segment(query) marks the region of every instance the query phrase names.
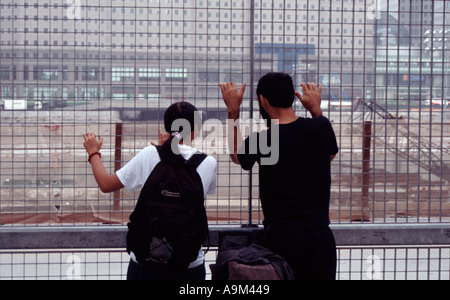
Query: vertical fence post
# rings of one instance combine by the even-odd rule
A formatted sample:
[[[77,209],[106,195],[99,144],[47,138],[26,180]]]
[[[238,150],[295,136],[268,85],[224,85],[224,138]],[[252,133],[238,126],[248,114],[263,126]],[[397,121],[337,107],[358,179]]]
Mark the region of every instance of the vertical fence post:
[[[370,172],[371,149],[372,129],[372,121],[365,121],[364,125],[363,140],[363,167],[362,190],[362,198],[361,217],[361,221],[366,222],[370,221],[370,217],[366,214],[370,206],[369,202],[370,200],[370,195],[369,191],[371,179]]]
[[[361,198],[355,198],[354,202],[351,209],[350,216],[351,221],[356,222],[370,222],[370,216],[369,212],[370,206],[370,192],[371,176],[370,172],[371,152],[372,128],[372,121],[365,121],[363,125],[362,153],[362,163],[361,194]]]
[[[115,156],[114,163],[114,171],[116,172],[120,170],[122,166],[122,142],[123,124],[121,123],[116,123],[115,134],[115,145],[114,158]],[[120,209],[121,191],[114,192],[113,210],[115,211],[119,211]]]
[[[250,96],[249,117],[252,121],[254,112],[254,107],[253,102],[255,90],[254,84],[255,80],[254,76],[255,74],[255,38],[254,39],[255,33],[255,5],[254,1],[250,1],[250,55],[250,82],[249,86],[250,90]],[[257,227],[258,226],[253,224],[253,171],[249,171],[249,182],[248,205],[248,223],[241,226],[247,228]],[[253,121],[250,122],[250,132],[254,131],[253,130]]]

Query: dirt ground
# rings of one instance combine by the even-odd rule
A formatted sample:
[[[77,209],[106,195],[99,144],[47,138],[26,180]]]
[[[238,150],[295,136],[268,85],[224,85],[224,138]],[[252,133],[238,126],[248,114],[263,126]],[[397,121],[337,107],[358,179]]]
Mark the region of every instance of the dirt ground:
[[[125,224],[134,207],[138,194],[126,191],[113,195],[105,195],[100,192],[92,175],[82,143],[82,133],[94,132],[104,138],[102,153],[106,168],[111,172],[115,171],[115,156],[120,148],[122,158],[121,165],[125,164],[152,141],[156,141],[160,124],[156,122],[124,123],[122,136],[118,144],[116,132],[117,116],[110,113],[93,113],[47,116],[2,116],[0,143],[0,225],[49,224],[89,224],[94,223]],[[340,153],[332,165],[332,181],[330,215],[332,222],[367,221],[379,222],[411,222],[425,218],[441,220],[450,218],[450,123],[439,120],[437,115],[410,113],[408,119],[394,120],[373,120],[370,142],[370,170],[364,178],[363,135],[363,123],[349,113],[329,113],[340,147]],[[206,204],[210,220],[214,224],[248,223],[249,196],[252,200],[252,223],[261,224],[263,217],[258,198],[258,167],[250,174],[231,163],[225,149],[225,140],[211,141],[211,134],[215,127],[210,124],[198,141],[200,147],[206,143],[214,147],[205,149],[218,160],[218,185],[216,195],[208,197]],[[250,177],[253,184],[249,187]]]

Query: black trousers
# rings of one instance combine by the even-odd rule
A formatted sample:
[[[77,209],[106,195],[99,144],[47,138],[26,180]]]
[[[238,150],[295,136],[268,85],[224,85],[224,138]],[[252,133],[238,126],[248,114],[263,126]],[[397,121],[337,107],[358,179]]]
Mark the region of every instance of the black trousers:
[[[196,268],[183,270],[184,271],[171,271],[154,268],[140,265],[132,260],[130,260],[127,276],[127,280],[170,280],[193,281],[201,281],[206,279],[206,270],[204,264]]]
[[[264,240],[264,246],[286,259],[293,269],[295,280],[336,280],[336,275],[337,259],[336,244],[333,233],[329,227],[308,227],[303,225],[282,223],[283,224],[272,224],[267,228]]]

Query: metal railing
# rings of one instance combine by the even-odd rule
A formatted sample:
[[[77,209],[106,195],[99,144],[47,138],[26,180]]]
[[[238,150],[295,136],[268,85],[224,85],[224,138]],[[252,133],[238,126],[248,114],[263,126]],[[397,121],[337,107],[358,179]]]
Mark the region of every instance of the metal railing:
[[[124,249],[126,248],[125,239],[128,228],[120,226],[109,227],[97,226],[98,227],[40,228],[0,228],[0,279],[105,279],[120,280],[125,279],[130,258]],[[335,235],[338,248],[338,261],[337,280],[401,280],[450,279],[450,225],[440,224],[438,225],[403,225],[399,226],[385,225],[333,225],[332,229]],[[255,241],[262,238],[262,229],[243,229],[238,226],[232,227],[216,226],[211,228],[210,249],[206,258],[207,265],[215,263],[220,233],[245,232],[252,235]]]

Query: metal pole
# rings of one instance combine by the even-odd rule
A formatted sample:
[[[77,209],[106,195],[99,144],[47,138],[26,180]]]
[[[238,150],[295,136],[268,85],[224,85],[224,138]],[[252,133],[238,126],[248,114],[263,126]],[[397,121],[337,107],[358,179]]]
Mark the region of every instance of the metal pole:
[[[370,217],[365,214],[365,210],[369,208],[369,198],[370,196],[369,191],[371,178],[370,173],[371,148],[372,130],[372,121],[364,121],[363,145],[363,168],[362,191],[362,198],[361,217],[361,221],[365,222],[370,221]]]
[[[255,90],[254,84],[255,80],[254,76],[255,74],[255,43],[254,45],[255,39],[255,1],[250,1],[251,5],[250,10],[251,17],[250,15],[250,86],[249,84],[250,91],[250,95],[249,116],[251,120],[253,118],[254,108],[253,102]],[[253,171],[249,171],[249,182],[248,205],[248,224],[241,227],[256,227],[253,224],[253,207],[252,203],[253,197]],[[250,132],[254,131],[253,130],[253,122],[250,122]]]
[[[116,124],[115,145],[115,153],[114,168],[115,172],[119,171],[121,169],[122,165],[122,143],[123,125],[122,123],[118,123]],[[115,191],[114,193],[113,210],[115,211],[119,211],[120,209],[121,192],[119,191]]]

